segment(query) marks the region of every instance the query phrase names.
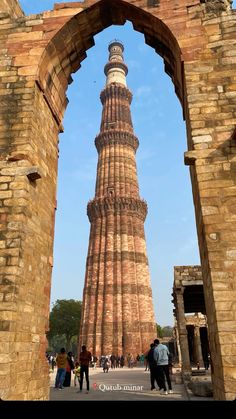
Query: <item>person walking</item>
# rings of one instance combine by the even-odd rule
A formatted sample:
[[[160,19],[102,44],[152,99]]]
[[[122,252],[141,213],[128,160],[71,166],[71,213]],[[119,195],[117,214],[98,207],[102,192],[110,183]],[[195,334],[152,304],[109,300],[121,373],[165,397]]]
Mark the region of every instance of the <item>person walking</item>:
[[[142,353],[139,360],[140,361],[140,365],[143,367],[144,366],[145,358],[144,354]]]
[[[105,374],[105,372],[108,373],[110,364],[108,357],[106,357],[103,365],[103,370]]]
[[[160,392],[163,394],[168,394],[165,382],[165,376],[167,381],[169,392],[171,395],[173,393],[172,386],[169,373],[169,351],[166,345],[161,344],[159,340],[155,338],[154,342],[155,346],[154,353],[154,360],[156,361],[157,367],[157,374],[156,376],[160,383]]]
[[[67,357],[66,373],[64,381],[64,387],[70,387],[71,383],[71,371],[75,370],[74,369],[73,355],[72,352],[68,352]]]
[[[155,346],[154,343],[151,343],[150,345],[150,349],[147,355],[147,358],[149,366],[150,374],[151,390],[155,390],[156,386],[155,388],[156,373],[155,375],[156,367],[156,363],[154,359],[154,350]]]
[[[53,354],[51,364],[52,372],[54,372],[54,369],[56,365],[56,359],[54,355]]]
[[[144,354],[144,361],[145,371],[149,371],[148,355],[148,353],[150,351],[146,351]]]
[[[114,354],[112,354],[110,358],[111,365],[111,369],[115,369],[116,367],[116,358]]]
[[[65,348],[61,348],[60,353],[57,355],[56,360],[57,368],[57,372],[55,382],[55,388],[62,389],[64,388],[63,385],[66,373],[67,358],[67,354],[66,353]]]
[[[89,364],[91,360],[92,356],[91,357],[91,352],[88,351],[87,352],[85,344],[84,346],[83,344],[79,359],[80,363],[80,392],[82,392],[83,384],[83,377],[85,373],[86,382],[87,386],[87,394],[89,391]]]

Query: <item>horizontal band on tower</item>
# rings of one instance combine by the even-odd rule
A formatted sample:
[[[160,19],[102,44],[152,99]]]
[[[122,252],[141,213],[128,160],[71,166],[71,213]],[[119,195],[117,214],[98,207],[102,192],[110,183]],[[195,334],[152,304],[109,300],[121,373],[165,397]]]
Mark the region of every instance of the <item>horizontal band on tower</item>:
[[[129,132],[117,131],[114,130],[112,131],[103,132],[97,135],[95,139],[95,145],[97,149],[98,153],[103,147],[110,145],[116,145],[116,144],[130,147],[136,151],[139,145],[139,142],[137,137],[133,134]]]
[[[121,295],[126,294],[142,296],[147,296],[152,297],[152,291],[150,287],[150,286],[141,285],[133,284],[123,284],[118,286],[115,281],[118,279],[114,278],[113,277],[114,284],[103,284],[105,285],[99,284],[98,288],[97,286],[87,285],[85,290],[85,294],[90,295],[94,295],[98,296],[103,294],[104,290],[106,295],[113,295],[115,296],[120,294]],[[89,277],[87,280],[89,281]]]
[[[110,69],[114,68],[115,69],[119,68],[123,70],[125,72],[125,76],[127,76],[128,72],[128,68],[126,64],[124,62],[112,60],[105,65],[104,70],[105,75],[107,76]]]
[[[107,87],[101,91],[100,98],[103,105],[106,99],[106,98],[110,98],[113,97],[118,99],[122,99],[122,98],[129,101],[129,105],[130,104],[132,100],[132,96],[133,96],[130,90],[126,87],[120,84],[116,83],[112,83],[112,84],[107,85]]]
[[[123,329],[120,328],[120,320],[119,322],[115,321],[108,321],[106,318],[106,325],[110,325],[111,329],[123,332],[125,332],[121,334],[125,337],[123,338],[129,337],[125,335],[127,335],[139,332],[140,331],[144,333],[147,332],[154,332],[153,339],[156,337],[156,330],[155,323],[154,323],[150,321],[134,320],[129,322],[124,320],[123,321]],[[92,328],[93,323],[95,328],[96,326],[96,335],[97,335],[102,332],[104,319],[105,318],[101,317],[101,321],[93,322],[86,321],[84,324],[83,332],[82,330],[83,335],[87,336],[87,330]],[[115,340],[115,335],[114,338]]]
[[[136,216],[144,221],[146,217],[147,213],[147,204],[144,200],[126,197],[117,197],[116,196],[112,197],[96,198],[88,203],[87,208],[87,213],[90,223],[97,218],[100,218],[106,216],[110,213],[116,214],[119,213],[126,213],[129,215]]]
[[[148,259],[146,254],[145,253],[130,251],[105,251],[107,252],[94,253],[94,254],[87,257],[87,261],[86,265],[87,267],[91,266],[96,263],[102,263],[111,262],[113,263],[127,261],[148,265]]]

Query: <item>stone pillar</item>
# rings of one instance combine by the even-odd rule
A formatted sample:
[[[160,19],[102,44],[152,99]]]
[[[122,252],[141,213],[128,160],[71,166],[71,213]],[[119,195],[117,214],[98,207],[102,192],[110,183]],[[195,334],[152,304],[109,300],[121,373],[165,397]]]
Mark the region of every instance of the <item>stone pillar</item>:
[[[177,309],[177,320],[179,337],[180,349],[181,350],[182,366],[181,364],[183,374],[187,374],[187,375],[191,373],[191,368],[190,364],[189,351],[187,335],[186,323],[184,310],[183,289],[176,291]]]
[[[178,358],[178,362],[181,368],[182,368],[182,358],[181,353],[180,342],[178,328],[177,324],[176,323],[174,330],[175,330],[176,342],[177,350]]]
[[[204,363],[203,360],[202,351],[200,335],[200,329],[199,325],[195,325],[194,328],[194,352],[196,356],[196,360],[199,364],[200,369],[201,368],[204,367]]]

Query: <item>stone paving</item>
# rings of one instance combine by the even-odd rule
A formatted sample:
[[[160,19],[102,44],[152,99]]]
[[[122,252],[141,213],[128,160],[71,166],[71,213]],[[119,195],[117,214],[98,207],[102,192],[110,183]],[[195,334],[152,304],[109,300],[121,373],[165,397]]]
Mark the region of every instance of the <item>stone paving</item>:
[[[149,371],[145,371],[141,368],[134,368],[130,369],[126,367],[122,369],[110,370],[105,374],[101,368],[97,368],[96,370],[90,369],[90,390],[88,394],[86,392],[86,385],[84,380],[83,386],[83,390],[81,393],[78,387],[74,387],[73,376],[72,377],[71,387],[60,390],[54,388],[55,376],[55,370],[51,377],[51,381],[50,400],[57,401],[63,400],[74,401],[99,400],[103,401],[116,400],[129,400],[170,401],[181,401],[196,400],[200,401],[205,400],[212,400],[212,398],[204,398],[191,396],[189,391],[186,391],[184,384],[179,384],[175,383],[175,375],[172,376],[172,385],[174,393],[166,395],[160,395],[158,391],[150,391],[150,376]]]

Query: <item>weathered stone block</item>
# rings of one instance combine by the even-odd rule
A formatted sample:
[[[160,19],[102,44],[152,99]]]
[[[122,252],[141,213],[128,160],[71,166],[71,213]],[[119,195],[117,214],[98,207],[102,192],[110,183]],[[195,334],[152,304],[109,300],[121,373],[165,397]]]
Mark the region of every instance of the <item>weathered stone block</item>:
[[[213,395],[213,390],[212,383],[207,381],[191,381],[188,385],[189,388],[195,396],[204,397],[212,397]]]

